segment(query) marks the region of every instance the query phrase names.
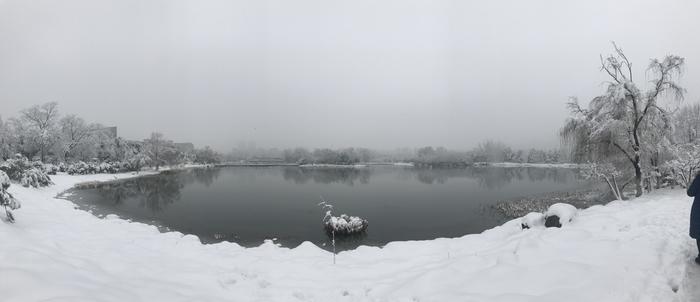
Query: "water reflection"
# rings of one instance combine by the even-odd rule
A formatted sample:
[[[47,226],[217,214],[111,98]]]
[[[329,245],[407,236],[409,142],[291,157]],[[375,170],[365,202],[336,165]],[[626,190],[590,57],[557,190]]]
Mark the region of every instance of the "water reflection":
[[[285,180],[293,182],[297,184],[304,184],[310,181],[323,184],[340,183],[352,186],[357,183],[362,184],[368,184],[370,179],[371,172],[370,169],[364,168],[310,168],[286,167],[283,171],[283,176]]]
[[[95,188],[102,199],[111,201],[113,206],[118,206],[130,199],[137,200],[140,208],[147,209],[153,214],[161,211],[181,198],[180,190],[188,184],[197,183],[209,187],[214,183],[221,173],[219,168],[208,168],[206,169],[193,169],[175,172],[165,172],[158,175],[151,175],[138,178],[98,184]],[[471,168],[437,169],[409,168],[395,168],[403,172],[394,174],[397,178],[404,181],[413,178],[423,184],[445,184],[451,179],[474,179],[480,187],[490,190],[496,190],[501,189],[513,182],[526,180],[533,181],[549,181],[559,183],[565,183],[576,179],[576,175],[570,170],[561,169],[525,168],[503,168],[473,167]],[[369,184],[372,173],[378,173],[370,168],[361,168],[357,169],[347,168],[312,168],[284,167],[281,174],[285,181],[301,185],[309,183],[322,184],[330,184],[337,183],[351,186]]]
[[[94,187],[103,200],[111,200],[114,207],[122,204],[128,200],[137,200],[140,208],[147,209],[153,214],[163,211],[167,206],[172,204],[181,198],[181,189],[189,184],[196,183],[200,183],[208,187],[213,183],[219,175],[220,169],[191,169],[187,170],[174,172],[167,171],[158,175],[150,175],[137,178],[104,183],[98,184]]]
[[[570,169],[540,168],[531,167],[509,168],[471,167],[472,168],[438,169],[416,169],[416,179],[420,182],[426,184],[443,184],[452,178],[462,178],[475,179],[481,187],[489,189],[500,189],[515,181],[522,181],[524,180],[542,182],[540,181],[550,181],[560,183],[565,183],[576,179],[576,173]]]
[[[565,183],[576,179],[576,173],[570,169],[526,167],[501,168],[485,167],[454,168],[442,169],[410,168],[402,168],[397,167],[393,169],[401,170],[405,173],[397,173],[397,177],[403,180],[413,177],[420,182],[426,184],[444,184],[451,179],[462,178],[475,179],[481,187],[489,189],[500,189],[515,181],[549,181],[561,183]],[[283,171],[284,180],[299,184],[305,184],[310,182],[322,184],[340,183],[352,186],[356,184],[369,184],[371,175],[375,172],[370,168],[360,168],[356,169],[348,168],[309,168],[285,167]]]

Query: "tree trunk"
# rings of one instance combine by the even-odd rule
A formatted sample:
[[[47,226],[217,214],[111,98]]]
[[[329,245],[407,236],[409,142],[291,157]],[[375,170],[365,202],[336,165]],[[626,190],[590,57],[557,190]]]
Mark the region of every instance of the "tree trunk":
[[[642,173],[641,166],[640,166],[638,157],[637,155],[636,161],[634,165],[635,173],[635,184],[636,192],[635,196],[638,197],[642,196],[643,192],[642,179]]]

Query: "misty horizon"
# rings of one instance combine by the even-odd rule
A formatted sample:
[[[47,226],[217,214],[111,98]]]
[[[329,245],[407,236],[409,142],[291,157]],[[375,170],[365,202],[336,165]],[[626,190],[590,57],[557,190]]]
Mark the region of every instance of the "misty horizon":
[[[483,3],[399,1],[381,2],[239,2],[131,1],[110,2],[77,0],[57,2],[0,1],[0,67],[0,98],[3,120],[17,115],[21,109],[48,102],[58,101],[61,114],[75,114],[89,121],[118,127],[119,135],[127,139],[144,139],[154,130],[177,142],[188,142],[226,152],[244,143],[263,148],[328,148],[363,147],[380,150],[439,146],[466,151],[487,140],[500,141],[518,149],[559,147],[558,132],[567,116],[566,101],[573,95],[585,102],[604,91],[605,74],[600,71],[600,55],[611,53],[613,40],[630,56],[638,79],[646,79],[647,60],[673,53],[685,57],[687,68],[681,81],[688,89],[685,102],[697,102],[700,95],[694,88],[700,79],[697,55],[700,51],[700,42],[688,30],[700,27],[694,12],[700,11],[700,2],[629,1],[619,2],[595,1],[568,3],[541,1],[499,1]]]

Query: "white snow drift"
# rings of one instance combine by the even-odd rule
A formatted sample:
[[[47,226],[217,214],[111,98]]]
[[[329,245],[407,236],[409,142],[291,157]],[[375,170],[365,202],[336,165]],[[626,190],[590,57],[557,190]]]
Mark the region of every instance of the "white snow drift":
[[[697,251],[688,236],[688,218],[690,199],[681,191],[661,191],[633,201],[620,201],[579,211],[574,220],[560,228],[541,228],[521,229],[521,218],[482,233],[451,239],[389,243],[385,248],[363,247],[338,254],[336,266],[332,264],[331,254],[307,242],[294,249],[280,248],[269,242],[257,248],[244,248],[232,243],[203,245],[193,236],[174,232],[161,234],[154,226],[129,222],[112,216],[108,219],[99,219],[88,213],[77,209],[70,202],[53,198],[56,194],[81,181],[113,179],[114,175],[58,176],[53,177],[55,185],[39,189],[10,186],[11,193],[23,202],[23,207],[16,212],[16,224],[0,223],[0,301],[372,301],[691,301],[691,285],[700,281],[688,279],[697,269],[692,260]]]

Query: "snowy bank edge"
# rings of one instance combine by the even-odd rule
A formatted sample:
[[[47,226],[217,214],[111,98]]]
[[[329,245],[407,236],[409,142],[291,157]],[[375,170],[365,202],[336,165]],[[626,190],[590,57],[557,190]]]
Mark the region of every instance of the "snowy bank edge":
[[[514,168],[521,167],[528,168],[526,167],[539,168],[561,168],[572,169],[581,168],[582,165],[574,163],[523,163],[501,162],[497,162],[491,163],[486,162],[482,163],[475,163],[475,166],[485,166],[500,167],[504,167],[508,168],[512,167]]]
[[[165,171],[196,168],[202,168],[207,166],[189,166],[183,167],[164,169],[158,171],[143,171],[138,174],[134,172],[111,174],[72,175],[62,174],[51,176],[57,180],[54,185],[43,189],[23,188],[24,189],[41,191],[44,201],[53,201],[57,200],[67,202],[72,207],[78,209],[78,206],[70,200],[59,197],[71,189],[81,184],[105,183],[148,176],[157,175]],[[512,232],[517,232],[522,231],[521,223],[524,216],[514,218],[504,222],[503,224],[485,230],[479,233],[466,234],[462,236],[454,237],[440,237],[432,239],[420,240],[413,240],[391,241],[382,246],[376,246],[362,245],[353,250],[362,249],[383,249],[404,243],[422,243],[466,238],[472,236],[476,236],[505,228]],[[323,252],[328,252],[310,241],[305,241],[295,247],[284,247],[276,244],[271,240],[265,240],[260,246],[252,247],[244,247],[235,242],[224,241],[216,243],[206,244],[202,243],[197,235],[190,234],[186,234],[179,231],[159,231],[164,237],[173,236],[196,238],[198,243],[203,246],[220,246],[233,245],[237,248],[252,249],[274,246],[272,247],[285,250],[306,249],[312,246]],[[153,228],[159,228],[151,224],[135,221],[113,214],[107,215],[101,218],[83,210],[79,210],[91,215],[102,222],[113,220],[117,220],[123,223],[142,226],[144,231],[150,232]],[[353,251],[352,250],[338,252],[341,253]],[[13,187],[18,191],[22,188]]]

